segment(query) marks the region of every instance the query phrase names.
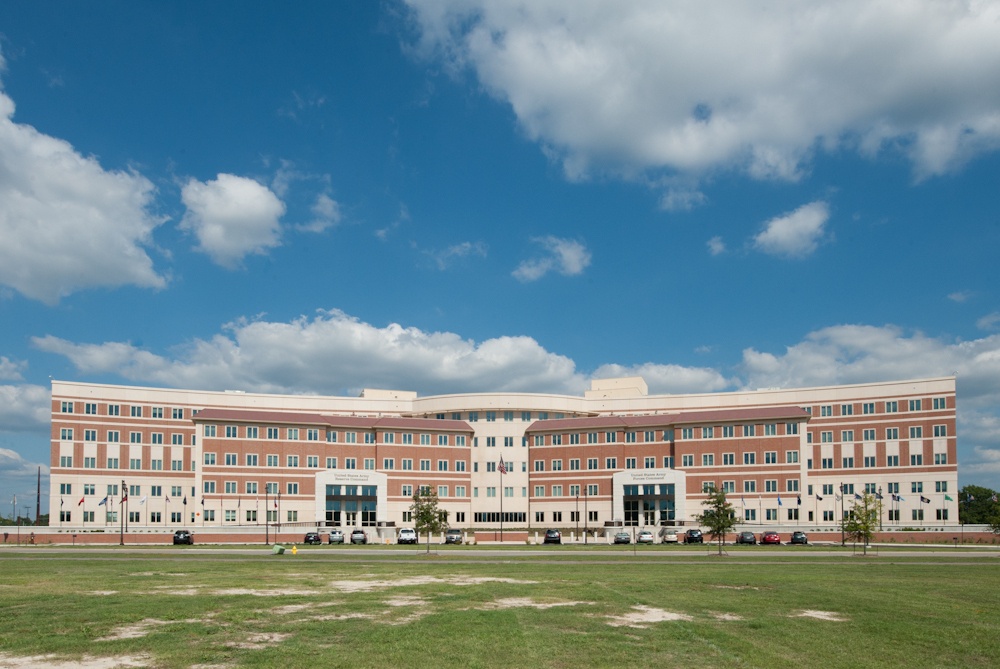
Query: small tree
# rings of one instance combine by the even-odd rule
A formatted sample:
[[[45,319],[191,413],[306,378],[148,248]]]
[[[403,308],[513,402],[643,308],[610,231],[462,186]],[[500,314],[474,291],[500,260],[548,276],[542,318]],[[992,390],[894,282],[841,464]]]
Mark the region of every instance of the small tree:
[[[872,537],[880,522],[882,507],[882,503],[872,493],[865,493],[864,495],[856,496],[853,504],[846,517],[841,520],[842,528],[845,534],[855,543],[862,542],[865,556],[867,553],[867,546],[871,541]]]
[[[429,486],[419,486],[412,499],[412,503],[410,508],[417,533],[426,532],[427,536],[427,551],[429,555],[430,537],[433,532],[441,532],[447,528],[447,522],[448,512],[438,509],[438,497]]]
[[[738,522],[733,505],[728,502],[724,491],[713,488],[708,491],[709,497],[702,503],[706,508],[702,514],[696,516],[696,520],[707,529],[711,538],[717,540],[719,555],[723,552],[723,545],[726,534],[734,529]]]

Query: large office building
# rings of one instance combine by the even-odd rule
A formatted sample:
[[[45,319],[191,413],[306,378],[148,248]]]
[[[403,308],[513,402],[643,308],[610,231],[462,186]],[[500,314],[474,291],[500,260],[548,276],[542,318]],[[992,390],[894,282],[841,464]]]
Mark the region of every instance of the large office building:
[[[126,521],[131,530],[171,530],[187,526],[234,529],[265,524],[390,528],[409,525],[412,493],[423,487],[434,491],[452,526],[468,529],[557,527],[572,531],[617,526],[690,525],[712,487],[724,490],[743,522],[835,528],[858,496],[868,492],[882,498],[884,526],[957,525],[956,395],[954,377],[823,387],[677,395],[650,395],[642,377],[595,380],[582,396],[534,393],[471,393],[421,397],[408,391],[366,390],[356,397],[216,392],[53,381],[52,390],[50,525],[72,530],[99,529]]]

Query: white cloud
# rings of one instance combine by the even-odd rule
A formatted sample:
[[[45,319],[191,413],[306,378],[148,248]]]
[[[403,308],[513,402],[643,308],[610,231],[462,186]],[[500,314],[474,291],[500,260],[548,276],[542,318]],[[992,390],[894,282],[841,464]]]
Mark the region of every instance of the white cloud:
[[[42,431],[47,434],[51,419],[50,390],[46,387],[27,384],[20,385],[0,385],[0,432]]]
[[[711,255],[714,256],[720,255],[726,251],[725,244],[721,236],[713,236],[707,243],[708,248]]]
[[[764,228],[753,240],[753,246],[764,253],[792,258],[802,258],[814,253],[823,236],[824,227],[830,216],[827,203],[820,201],[804,205],[792,212],[772,219],[765,223]]]
[[[198,240],[198,250],[209,255],[215,263],[229,269],[237,268],[248,254],[266,254],[268,250],[280,245],[281,230],[279,221],[285,212],[285,205],[270,189],[251,179],[229,174],[219,174],[215,180],[204,182],[191,179],[182,187],[181,198],[187,209],[179,227],[193,233]]]
[[[41,350],[66,356],[83,375],[113,373],[135,382],[190,388],[239,389],[264,392],[340,394],[371,386],[418,390],[424,394],[489,390],[581,393],[587,384],[569,358],[546,351],[531,337],[500,337],[476,343],[449,332],[426,332],[392,323],[381,329],[334,310],[289,322],[242,321],[226,325],[225,332],[207,340],[194,340],[175,350],[174,357],[164,357],[137,348],[128,343],[78,344],[51,336],[35,338],[32,343]]]
[[[555,271],[565,276],[573,276],[581,274],[591,263],[591,254],[581,241],[562,239],[552,236],[532,238],[532,241],[542,246],[547,254],[541,257],[523,261],[511,274],[521,282],[529,282],[538,280],[551,271]]]
[[[994,312],[978,319],[976,324],[979,329],[984,330],[996,330],[1000,324],[1000,312]]]
[[[593,378],[613,378],[635,376],[641,376],[646,381],[650,394],[703,393],[721,391],[732,387],[736,381],[724,377],[719,371],[709,368],[689,367],[667,364],[646,363],[628,367],[615,364],[604,364],[593,373]]]
[[[856,150],[869,157],[887,150],[905,152],[920,177],[953,170],[974,156],[1000,147],[1000,5],[993,2],[899,2],[892,0],[833,0],[801,3],[761,2],[668,3],[655,0],[608,2],[602,0],[407,0],[419,35],[412,51],[441,60],[450,71],[473,70],[490,95],[510,105],[527,134],[562,162],[567,175],[577,178],[597,166],[628,172],[649,168],[699,175],[717,169],[739,169],[756,178],[798,179],[816,150]]]
[[[488,246],[482,242],[470,242],[466,241],[450,246],[444,250],[436,251],[426,251],[425,253],[432,259],[439,270],[444,270],[448,268],[453,261],[473,256],[487,258]]]
[[[963,303],[969,300],[973,296],[969,291],[957,291],[947,295],[948,299],[957,303]]]
[[[339,203],[326,194],[322,193],[317,196],[311,210],[313,217],[309,223],[303,226],[299,226],[299,229],[310,232],[322,232],[340,223],[342,216]]]
[[[0,356],[0,381],[18,381],[22,380],[22,370],[26,368],[27,363],[23,362],[13,361],[5,356]]]
[[[164,288],[167,280],[155,271],[146,249],[152,245],[152,231],[165,220],[149,213],[155,189],[150,181],[133,171],[106,171],[94,157],[80,155],[68,142],[38,132],[34,127],[13,122],[15,102],[0,90],[0,270],[0,282],[27,297],[52,305],[64,297],[80,290],[131,285],[147,288]]]

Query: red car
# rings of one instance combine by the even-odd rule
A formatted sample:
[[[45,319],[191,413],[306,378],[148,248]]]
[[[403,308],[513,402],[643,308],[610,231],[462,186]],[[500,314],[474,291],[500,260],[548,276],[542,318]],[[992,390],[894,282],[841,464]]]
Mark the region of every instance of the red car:
[[[765,545],[769,544],[778,545],[781,543],[779,533],[769,531],[761,533],[760,544]]]

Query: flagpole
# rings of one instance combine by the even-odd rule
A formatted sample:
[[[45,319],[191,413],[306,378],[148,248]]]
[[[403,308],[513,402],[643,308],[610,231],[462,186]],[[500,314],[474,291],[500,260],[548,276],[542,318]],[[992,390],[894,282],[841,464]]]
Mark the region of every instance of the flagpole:
[[[501,480],[500,493],[500,539],[501,545],[503,542],[503,499],[504,495],[503,486],[503,477],[504,467],[501,454],[499,470]]]
[[[120,503],[120,545],[124,547],[124,509],[123,504],[127,499],[126,486],[124,478],[121,483],[123,495],[124,495],[122,500]]]

